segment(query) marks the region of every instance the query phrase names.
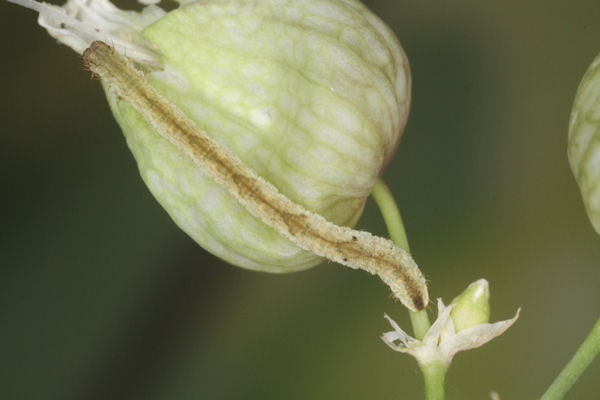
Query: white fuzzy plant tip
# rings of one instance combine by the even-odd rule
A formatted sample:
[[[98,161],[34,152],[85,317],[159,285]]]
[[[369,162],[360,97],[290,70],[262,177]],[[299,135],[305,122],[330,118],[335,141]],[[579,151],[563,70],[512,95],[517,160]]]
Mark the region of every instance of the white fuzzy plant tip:
[[[410,101],[410,74],[407,59],[395,35],[384,23],[357,0],[222,0],[180,1],[180,7],[167,13],[149,0],[141,12],[119,10],[107,0],[69,0],[62,8],[26,0],[11,0],[40,12],[39,22],[54,37],[83,55],[87,66],[101,78],[112,112],[122,129],[147,187],[178,225],[205,249],[238,267],[270,272],[291,272],[316,266],[325,258],[376,274],[391,288],[395,297],[412,310],[424,309],[428,301],[426,282],[411,256],[386,239],[351,229],[361,215],[366,199],[380,173],[393,156],[406,123]]]
[[[395,351],[409,354],[416,358],[420,366],[440,361],[449,366],[455,354],[461,351],[479,347],[504,333],[518,319],[520,312],[520,307],[513,318],[495,323],[484,322],[466,325],[462,330],[456,328],[461,324],[460,320],[462,316],[453,316],[453,310],[457,308],[472,305],[474,314],[478,315],[485,306],[482,301],[472,302],[472,296],[470,300],[460,296],[448,306],[445,306],[442,300],[438,298],[438,317],[425,335],[422,340],[415,339],[402,330],[397,323],[386,314],[384,316],[392,326],[393,330],[383,334],[381,338],[389,347]],[[464,293],[474,293],[480,289],[473,290],[473,285],[487,288],[487,281],[481,280],[470,285]],[[467,319],[472,321],[472,317]]]

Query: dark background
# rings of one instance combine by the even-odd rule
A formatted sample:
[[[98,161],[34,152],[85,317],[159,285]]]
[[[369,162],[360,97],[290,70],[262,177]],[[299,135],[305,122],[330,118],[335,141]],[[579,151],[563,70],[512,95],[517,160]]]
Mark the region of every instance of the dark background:
[[[97,83],[89,78],[76,54],[47,35],[36,23],[35,13],[4,2],[0,3],[0,179],[2,223],[0,242],[0,399],[422,399],[422,379],[413,359],[389,350],[377,337],[389,327],[382,314],[386,311],[408,328],[407,312],[390,300],[387,289],[376,278],[331,263],[291,275],[268,275],[235,268],[206,253],[175,226],[145,188]],[[491,283],[493,321],[511,317],[519,306],[523,309],[520,320],[506,334],[482,348],[457,355],[447,378],[447,399],[486,399],[490,390],[497,390],[505,400],[538,398],[600,315],[600,240],[588,221],[566,158],[568,116],[575,91],[585,70],[600,49],[600,1],[490,1],[372,0],[366,2],[399,36],[410,60],[413,74],[413,109],[399,151],[384,176],[400,204],[415,258],[429,279],[431,296],[449,300],[471,282],[485,276]],[[571,393],[569,399],[598,399],[600,364],[597,359]],[[358,227],[385,235],[384,223],[370,200]]]

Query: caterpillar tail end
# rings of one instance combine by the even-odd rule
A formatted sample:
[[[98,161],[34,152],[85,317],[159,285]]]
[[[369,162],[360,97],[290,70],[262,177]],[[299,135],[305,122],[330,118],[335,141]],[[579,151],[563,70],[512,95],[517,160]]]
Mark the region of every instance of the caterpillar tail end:
[[[378,274],[384,283],[391,289],[393,298],[398,301],[410,310],[416,312],[423,310],[428,305],[429,299],[428,291],[425,279],[420,270],[416,268],[409,274],[403,273],[403,271],[395,271],[385,274]]]

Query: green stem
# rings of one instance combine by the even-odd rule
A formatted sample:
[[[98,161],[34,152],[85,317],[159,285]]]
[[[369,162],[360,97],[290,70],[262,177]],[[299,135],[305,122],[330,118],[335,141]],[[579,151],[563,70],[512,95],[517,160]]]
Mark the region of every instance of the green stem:
[[[600,318],[594,326],[573,357],[563,369],[541,398],[541,400],[557,400],[563,398],[586,369],[600,351]]]
[[[401,248],[410,254],[410,250],[405,230],[399,210],[391,192],[380,177],[376,182],[371,193],[381,212],[384,219],[392,241]],[[444,387],[445,377],[448,367],[443,361],[438,360],[434,360],[426,364],[419,364],[423,374],[425,386],[425,400],[444,400],[445,396]],[[430,322],[426,310],[422,310],[418,312],[409,311],[415,339],[421,340],[430,327]]]
[[[426,334],[430,327],[430,323],[428,315],[425,309],[417,312],[409,311],[410,318],[413,329],[413,334],[416,339],[421,340]]]
[[[381,178],[378,179],[372,189],[371,194],[379,207],[390,235],[390,237],[395,244],[410,254],[410,250],[401,215],[396,203],[390,190]]]
[[[391,238],[394,243],[410,254],[410,250],[401,215],[391,192],[380,177],[376,182],[371,193],[380,210],[385,222]],[[416,312],[410,311],[410,317],[415,338],[421,340],[428,330],[430,326],[430,322],[426,310]]]
[[[420,365],[421,370],[423,374],[425,385],[425,400],[444,400],[445,397],[444,388],[445,377],[448,367],[445,362],[438,360],[434,360],[428,363]]]

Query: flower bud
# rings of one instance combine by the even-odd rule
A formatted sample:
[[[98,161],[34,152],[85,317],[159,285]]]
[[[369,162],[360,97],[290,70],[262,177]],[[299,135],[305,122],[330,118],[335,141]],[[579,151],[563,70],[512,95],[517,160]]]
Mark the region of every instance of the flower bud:
[[[453,299],[450,306],[452,307],[450,314],[454,324],[455,332],[457,333],[465,329],[488,322],[490,314],[489,295],[489,284],[484,278],[472,283],[459,295]]]
[[[154,6],[148,6],[140,13],[118,10],[106,0],[70,0],[63,8],[46,6],[40,12],[40,22],[54,36],[80,53],[94,40],[103,40],[145,67],[148,82],[199,127],[294,202],[338,225],[353,226],[360,216],[367,196],[381,171],[392,157],[406,122],[410,98],[410,78],[407,60],[393,32],[357,0],[219,0],[183,1],[179,8],[166,13]],[[285,272],[309,268],[321,262],[321,258],[298,247],[253,216],[230,195],[152,128],[129,103],[107,89],[106,94],[115,118],[121,127],[147,186],[177,224],[206,250],[237,266],[262,271]]]
[[[579,86],[572,110],[569,129],[568,154],[570,165],[580,189],[589,218],[596,231],[600,234],[600,56],[598,56],[589,67]]]

